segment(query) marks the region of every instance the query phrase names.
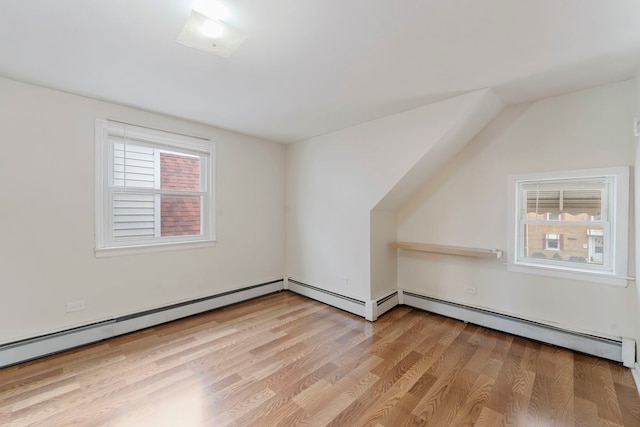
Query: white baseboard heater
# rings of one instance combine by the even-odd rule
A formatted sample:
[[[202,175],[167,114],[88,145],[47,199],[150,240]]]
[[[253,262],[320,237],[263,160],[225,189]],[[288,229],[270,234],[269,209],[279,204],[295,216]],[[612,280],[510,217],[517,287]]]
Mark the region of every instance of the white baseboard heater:
[[[0,368],[24,362],[70,349],[201,313],[287,289],[296,293],[360,316],[372,321],[399,304],[405,305],[519,336],[571,349],[622,363],[629,368],[635,366],[635,341],[627,338],[611,339],[574,332],[527,320],[418,294],[408,291],[394,291],[374,301],[363,301],[291,279],[286,278],[172,305],[36,337],[0,345]]]
[[[36,337],[0,345],[0,368],[20,363],[81,346],[186,317],[198,314],[265,295],[283,290],[284,286],[284,280],[277,280],[243,288],[133,314]]]
[[[360,316],[365,318],[365,309],[366,303],[365,301],[346,296],[314,286],[290,278],[287,280],[288,284],[288,290],[326,304]]]
[[[360,300],[301,282],[291,278],[287,278],[285,288],[293,292],[362,317],[370,321],[375,321],[378,317],[399,304],[399,298],[397,289],[375,300],[369,301]]]
[[[610,339],[566,330],[543,324],[482,309],[442,300],[418,294],[408,291],[402,291],[403,304],[467,322],[519,336],[597,356],[622,363],[629,368],[635,364],[635,341],[630,339]]]

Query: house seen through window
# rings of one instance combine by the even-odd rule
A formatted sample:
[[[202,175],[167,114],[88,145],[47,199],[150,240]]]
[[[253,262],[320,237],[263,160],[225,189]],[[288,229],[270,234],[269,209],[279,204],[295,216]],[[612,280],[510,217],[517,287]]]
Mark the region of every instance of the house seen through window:
[[[602,249],[605,228],[609,227],[609,220],[602,220],[603,202],[607,200],[606,188],[610,184],[605,180],[583,184],[594,188],[568,189],[580,184],[576,181],[555,182],[556,189],[546,189],[552,183],[523,184],[521,190],[526,198],[526,217],[523,221],[523,258],[547,259],[575,263],[587,263],[603,265],[604,261],[602,250],[595,256],[596,235],[600,235],[599,244]],[[559,189],[560,184],[567,189]]]

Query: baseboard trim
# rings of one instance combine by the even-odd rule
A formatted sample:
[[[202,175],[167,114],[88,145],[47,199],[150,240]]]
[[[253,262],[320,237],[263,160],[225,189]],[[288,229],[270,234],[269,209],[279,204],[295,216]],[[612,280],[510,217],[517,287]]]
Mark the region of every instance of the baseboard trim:
[[[511,334],[551,344],[619,362],[623,362],[623,341],[599,337],[570,331],[535,322],[460,304],[442,300],[408,291],[401,291],[404,304],[413,307]],[[625,352],[630,351],[626,347]]]
[[[24,362],[128,333],[186,317],[202,313],[283,290],[285,282],[281,279],[239,289],[141,312],[54,333],[17,341],[0,345],[0,368]]]

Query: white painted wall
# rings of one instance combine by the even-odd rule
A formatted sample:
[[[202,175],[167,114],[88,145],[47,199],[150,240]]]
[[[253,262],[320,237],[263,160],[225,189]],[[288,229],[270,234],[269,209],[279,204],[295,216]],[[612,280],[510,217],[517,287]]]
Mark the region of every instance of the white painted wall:
[[[395,281],[390,284],[386,278],[392,277],[393,265],[376,266],[384,277],[380,276],[372,284],[371,271],[371,244],[384,245],[393,233],[383,232],[372,237],[371,211],[376,207],[383,211],[393,211],[398,200],[426,174],[434,172],[434,168],[462,147],[503,106],[493,93],[486,91],[479,91],[383,118],[290,145],[287,150],[287,275],[300,281],[361,300],[369,300],[395,288]],[[426,155],[433,156],[416,173],[404,179]],[[385,248],[376,248],[373,255],[382,261],[389,260]],[[381,214],[375,219],[387,229],[390,219]],[[386,196],[397,191],[400,196],[386,202]]]
[[[640,170],[640,136],[633,138],[635,151],[634,164],[634,170],[632,174],[634,182],[633,189],[635,198],[634,209],[634,214],[635,224],[640,224],[640,173],[637,172]],[[640,360],[640,331],[640,287],[636,286],[636,296],[635,300],[636,304],[635,332],[636,350],[637,360]],[[634,116],[640,119],[640,70],[636,74],[634,82]],[[640,265],[640,227],[636,226],[634,234],[630,234],[630,236],[635,236],[635,266]],[[638,386],[640,389],[640,382]]]
[[[3,152],[0,165],[0,344],[96,321],[282,278],[284,274],[285,196],[285,149],[282,145],[190,122],[3,79],[0,79],[0,124]],[[217,247],[98,259],[94,255],[94,123],[96,118],[111,118],[177,132],[209,137],[217,143]],[[86,311],[65,314],[65,302],[86,300]]]
[[[397,224],[395,211],[381,211],[373,210],[370,214],[370,260],[371,282],[371,295],[376,299],[397,288],[397,249],[389,247],[389,243],[397,241]]]
[[[633,165],[635,153],[630,132],[634,89],[633,82],[621,82],[508,108],[416,193],[398,212],[398,240],[484,248],[507,248],[507,175],[512,174],[629,165]],[[602,336],[635,336],[636,287],[634,283],[624,288],[509,272],[500,261],[401,251],[398,260],[398,287],[444,300],[456,302]],[[477,295],[465,293],[464,286],[477,287]],[[632,276],[634,262],[631,254],[630,263]]]

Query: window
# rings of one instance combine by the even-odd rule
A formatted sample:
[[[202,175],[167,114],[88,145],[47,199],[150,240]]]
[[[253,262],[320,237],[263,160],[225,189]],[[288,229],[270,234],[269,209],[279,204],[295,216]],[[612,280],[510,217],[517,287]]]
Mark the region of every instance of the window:
[[[545,234],[545,249],[549,250],[553,250],[557,251],[560,250],[560,234],[550,233],[549,234]]]
[[[629,175],[628,167],[512,176],[509,180],[511,214],[509,264],[510,271],[534,273],[625,286],[627,282],[628,209]]]
[[[208,140],[134,126],[111,121],[96,120],[96,254],[100,256],[208,245],[214,242],[213,144]]]

